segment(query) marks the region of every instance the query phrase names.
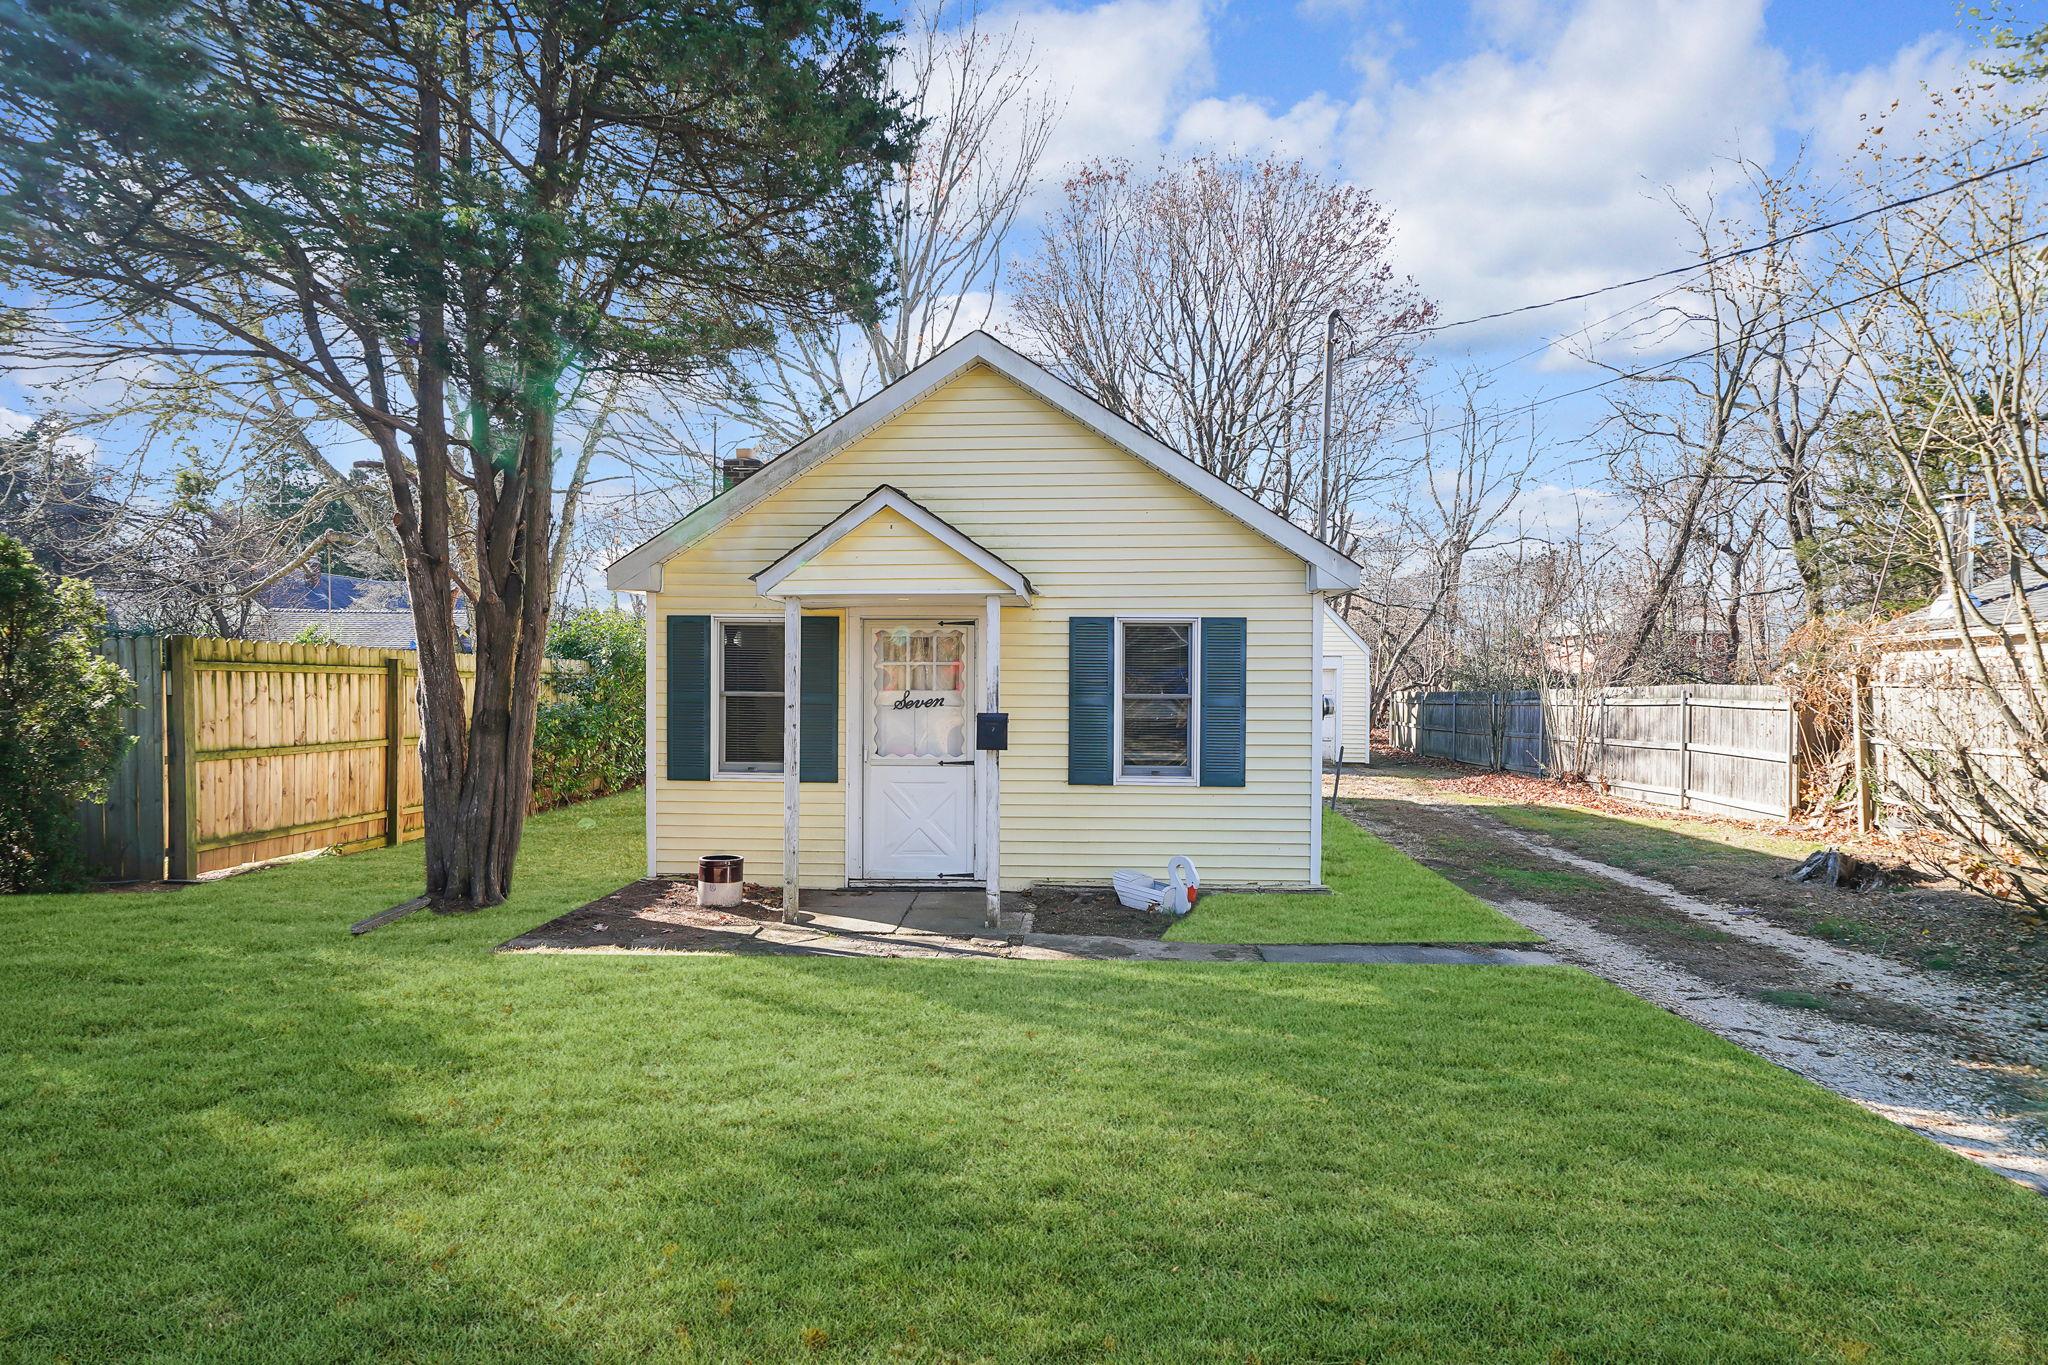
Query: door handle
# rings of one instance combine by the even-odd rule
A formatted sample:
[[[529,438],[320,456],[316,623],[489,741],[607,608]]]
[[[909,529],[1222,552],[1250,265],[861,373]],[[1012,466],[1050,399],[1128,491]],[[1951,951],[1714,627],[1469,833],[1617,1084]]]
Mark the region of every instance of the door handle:
[[[936,766],[972,766],[976,760],[969,758],[970,759],[950,760],[940,760]]]

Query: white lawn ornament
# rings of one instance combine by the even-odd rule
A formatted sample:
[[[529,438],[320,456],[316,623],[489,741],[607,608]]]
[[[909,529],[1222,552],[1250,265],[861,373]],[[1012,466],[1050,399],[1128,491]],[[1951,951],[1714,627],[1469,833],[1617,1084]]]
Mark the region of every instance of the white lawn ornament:
[[[1120,903],[1131,909],[1158,910],[1180,916],[1192,909],[1199,896],[1199,879],[1195,866],[1189,858],[1178,855],[1169,860],[1167,880],[1161,881],[1137,870],[1118,870],[1113,875],[1113,885]]]

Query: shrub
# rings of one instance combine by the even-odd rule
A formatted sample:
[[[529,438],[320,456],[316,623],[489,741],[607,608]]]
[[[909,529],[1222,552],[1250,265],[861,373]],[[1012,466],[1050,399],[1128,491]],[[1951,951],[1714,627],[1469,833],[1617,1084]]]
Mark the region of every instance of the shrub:
[[[104,796],[109,778],[129,742],[120,713],[132,694],[132,682],[118,666],[97,652],[106,614],[84,582],[46,577],[19,542],[0,535],[0,775],[0,892],[65,889],[84,880],[75,842],[80,828],[72,809],[78,802]]]
[[[631,612],[593,608],[569,614],[552,626],[547,647],[550,658],[582,662],[584,668],[550,675],[550,695],[539,708],[534,749],[533,810],[538,811],[627,789],[641,783],[645,767],[644,626]]]

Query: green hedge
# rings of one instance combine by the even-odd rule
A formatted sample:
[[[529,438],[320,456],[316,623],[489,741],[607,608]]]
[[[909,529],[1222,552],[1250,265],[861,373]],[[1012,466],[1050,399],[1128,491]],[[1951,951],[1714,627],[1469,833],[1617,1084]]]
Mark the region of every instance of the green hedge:
[[[645,771],[644,625],[632,613],[593,608],[569,614],[554,625],[547,645],[549,657],[582,662],[583,670],[558,672],[551,680],[551,697],[540,704],[534,749],[534,776],[531,810],[538,811],[606,795],[640,785]]]
[[[45,575],[18,541],[0,535],[0,892],[61,890],[83,883],[85,870],[74,847],[79,828],[73,806],[105,795],[107,782],[129,743],[120,712],[131,699],[134,685],[123,670],[97,651],[106,616],[87,583]]]

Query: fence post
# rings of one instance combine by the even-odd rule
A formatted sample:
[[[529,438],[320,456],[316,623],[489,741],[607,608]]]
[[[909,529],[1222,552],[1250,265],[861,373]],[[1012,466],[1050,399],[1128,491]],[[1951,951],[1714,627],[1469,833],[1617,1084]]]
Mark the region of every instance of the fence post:
[[[1692,705],[1690,689],[1686,689],[1680,696],[1681,724],[1680,749],[1681,768],[1680,777],[1680,810],[1686,810],[1690,808],[1691,774]]]
[[[1852,771],[1856,805],[1856,825],[1859,833],[1869,833],[1873,820],[1873,790],[1870,779],[1869,740],[1867,709],[1868,672],[1859,666],[1850,673]]]
[[[1598,698],[1599,706],[1597,728],[1597,768],[1594,775],[1604,784],[1607,774],[1608,704],[1608,699],[1604,691]]]
[[[1786,768],[1785,819],[1790,822],[1796,809],[1799,788],[1798,741],[1798,726],[1796,704],[1791,689],[1784,689],[1786,728]]]
[[[404,755],[405,712],[403,687],[404,659],[400,654],[386,659],[385,697],[386,725],[386,758],[384,790],[386,813],[385,845],[395,847],[401,840],[402,802],[401,766]]]
[[[169,851],[169,880],[192,881],[197,877],[197,839],[198,788],[195,746],[198,724],[194,638],[180,635],[168,641],[170,701],[166,717],[166,740],[168,757]]]

